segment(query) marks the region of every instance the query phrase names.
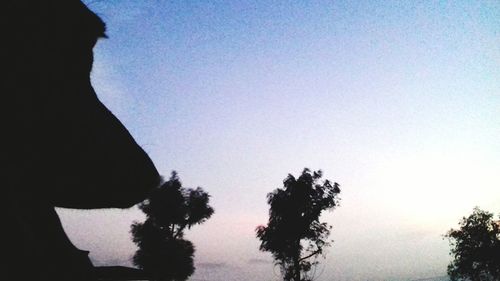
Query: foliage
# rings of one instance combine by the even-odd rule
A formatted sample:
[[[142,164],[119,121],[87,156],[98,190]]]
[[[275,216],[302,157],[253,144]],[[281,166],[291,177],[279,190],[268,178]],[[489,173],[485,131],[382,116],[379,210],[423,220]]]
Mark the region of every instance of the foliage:
[[[500,221],[494,221],[493,214],[482,210],[476,207],[473,212],[469,217],[463,217],[459,224],[460,229],[452,229],[445,235],[449,240],[452,248],[450,253],[453,257],[453,261],[448,265],[448,274],[452,280],[491,281],[496,281],[500,280]]]
[[[210,196],[202,188],[190,189],[183,188],[175,170],[169,180],[153,191],[148,199],[138,207],[146,214],[146,220],[142,223],[135,222],[132,226],[133,241],[139,248],[133,258],[134,264],[152,275],[154,280],[186,280],[194,271],[193,258],[195,249],[190,241],[183,239],[185,229],[204,222],[211,217],[214,212],[213,208],[208,205]]]
[[[312,172],[306,168],[297,179],[290,174],[285,179],[283,183],[284,187],[276,189],[267,196],[270,207],[268,226],[257,226],[256,233],[261,242],[260,250],[271,252],[276,264],[280,266],[281,272],[285,281],[293,280],[298,281],[312,280],[307,275],[313,266],[317,265],[317,261],[310,260],[324,254],[324,248],[330,245],[331,241],[327,240],[330,233],[331,226],[326,223],[318,222],[322,211],[335,209],[339,202],[338,195],[340,191],[339,185],[326,180],[321,183],[322,171]]]

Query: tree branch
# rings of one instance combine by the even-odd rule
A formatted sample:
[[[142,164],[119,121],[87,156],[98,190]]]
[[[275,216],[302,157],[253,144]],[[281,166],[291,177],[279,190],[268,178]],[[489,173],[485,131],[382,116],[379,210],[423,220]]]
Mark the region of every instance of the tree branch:
[[[174,235],[173,238],[176,239],[177,239],[179,235],[181,235],[183,231],[186,227],[187,224],[182,224],[184,225],[179,225],[179,227],[177,231]]]
[[[321,253],[322,249],[319,249],[310,254],[306,256],[301,258],[298,260],[299,262],[309,258],[320,253]]]

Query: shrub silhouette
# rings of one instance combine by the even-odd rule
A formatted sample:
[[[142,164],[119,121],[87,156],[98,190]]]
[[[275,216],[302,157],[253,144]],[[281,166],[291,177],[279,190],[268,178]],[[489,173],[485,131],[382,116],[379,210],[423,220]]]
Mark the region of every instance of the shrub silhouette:
[[[285,179],[283,183],[284,187],[276,189],[267,196],[270,207],[268,226],[257,226],[256,233],[261,242],[260,250],[272,252],[276,264],[279,265],[284,281],[299,281],[312,280],[312,276],[308,276],[308,272],[319,263],[310,259],[324,253],[324,248],[330,245],[331,241],[327,240],[330,233],[331,226],[326,223],[319,222],[319,217],[324,210],[331,210],[337,206],[339,202],[338,195],[340,191],[339,185],[326,180],[321,183],[322,171],[312,172],[307,167],[297,179],[290,174]]]
[[[453,261],[448,265],[448,274],[452,280],[491,281],[495,281],[500,280],[500,221],[493,221],[493,214],[475,207],[471,215],[467,217],[463,217],[459,224],[460,229],[451,229],[445,236],[450,242],[452,248],[450,253],[453,257]]]
[[[139,248],[133,258],[133,263],[151,275],[154,280],[168,281],[173,280],[185,280],[194,273],[193,257],[195,249],[190,241],[183,239],[185,229],[204,222],[211,217],[214,212],[213,208],[208,205],[210,196],[202,188],[190,189],[183,188],[176,172],[173,171],[169,180],[153,191],[150,197],[138,207],[147,215],[145,222],[141,223],[135,222],[132,226],[131,231],[133,235],[133,240]]]

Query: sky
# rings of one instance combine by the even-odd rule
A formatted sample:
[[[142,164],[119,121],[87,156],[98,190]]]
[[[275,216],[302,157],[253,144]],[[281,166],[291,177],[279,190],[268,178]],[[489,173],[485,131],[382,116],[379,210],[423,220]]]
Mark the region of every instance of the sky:
[[[259,251],[254,229],[268,220],[267,193],[281,186],[288,173],[299,175],[304,167],[324,172],[325,177],[341,185],[341,205],[332,212],[323,214],[322,219],[333,226],[331,237],[334,242],[316,273],[318,281],[409,280],[446,275],[446,267],[450,260],[448,241],[442,237],[476,206],[500,215],[500,3],[496,1],[119,1],[86,0],[87,5],[106,22],[108,37],[96,45],[92,81],[100,99],[125,125],[166,177],[175,169],[186,187],[203,187],[211,196],[211,204],[216,212],[210,220],[188,231],[187,236],[196,246],[196,272],[190,280],[279,280],[270,255]],[[96,265],[131,265],[130,259],[136,249],[129,234],[130,224],[145,218],[137,208],[126,210],[58,210],[68,235],[77,246],[88,251]]]

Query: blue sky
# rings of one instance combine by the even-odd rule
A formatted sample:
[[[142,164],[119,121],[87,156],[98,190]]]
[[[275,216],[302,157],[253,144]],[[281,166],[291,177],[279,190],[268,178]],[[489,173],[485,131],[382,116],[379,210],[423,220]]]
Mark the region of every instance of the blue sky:
[[[254,227],[267,221],[266,194],[279,186],[288,173],[298,174],[304,167],[323,170],[326,177],[342,185],[342,206],[323,218],[334,226],[332,237],[335,241],[323,265],[320,280],[393,280],[443,275],[449,260],[447,243],[441,236],[476,205],[498,214],[500,210],[500,7],[497,1],[197,1],[88,1],[89,7],[107,22],[109,39],[97,43],[92,79],[99,97],[123,122],[165,175],[175,168],[186,186],[202,186],[211,194],[216,215],[203,225],[193,228],[188,235],[197,246],[198,273],[192,280],[213,279],[222,271],[227,280],[257,280],[274,278],[269,254],[259,253]],[[84,211],[60,210],[66,229],[78,246],[89,250],[98,263],[126,263],[134,249],[127,231],[131,221],[142,219],[140,211],[134,210]]]

